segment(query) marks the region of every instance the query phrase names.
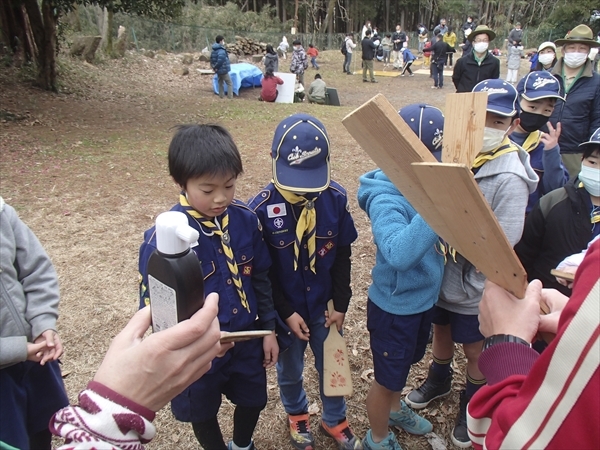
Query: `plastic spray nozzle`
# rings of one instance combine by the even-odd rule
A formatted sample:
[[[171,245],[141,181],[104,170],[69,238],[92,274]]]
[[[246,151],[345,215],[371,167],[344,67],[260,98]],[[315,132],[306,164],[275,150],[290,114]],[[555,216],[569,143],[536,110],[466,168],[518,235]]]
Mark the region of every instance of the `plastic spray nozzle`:
[[[160,253],[173,255],[182,253],[190,248],[190,244],[198,240],[199,234],[197,230],[189,226],[187,218],[183,212],[173,211],[169,211],[160,214],[156,220],[156,234],[157,248]]]

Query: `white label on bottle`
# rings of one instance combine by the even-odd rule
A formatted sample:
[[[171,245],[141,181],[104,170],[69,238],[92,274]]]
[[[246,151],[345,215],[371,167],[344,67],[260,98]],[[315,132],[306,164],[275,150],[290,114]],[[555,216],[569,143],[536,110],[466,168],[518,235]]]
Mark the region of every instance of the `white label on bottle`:
[[[152,316],[153,332],[157,332],[172,327],[178,323],[177,316],[177,298],[175,290],[152,276],[148,274],[150,301]]]

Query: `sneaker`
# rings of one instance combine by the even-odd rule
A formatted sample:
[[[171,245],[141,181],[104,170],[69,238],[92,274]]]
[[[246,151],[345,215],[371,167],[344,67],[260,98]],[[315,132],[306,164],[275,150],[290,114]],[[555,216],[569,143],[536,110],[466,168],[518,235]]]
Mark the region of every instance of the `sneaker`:
[[[229,441],[227,445],[228,450],[232,450],[233,448],[233,441]],[[255,446],[254,447],[254,442],[252,441],[248,450],[257,450]]]
[[[432,89],[438,89],[438,86],[431,86]]]
[[[432,431],[433,427],[429,421],[415,413],[412,409],[408,407],[404,401],[401,401],[401,408],[399,411],[391,412],[389,419],[389,425],[402,429],[409,433],[417,435],[423,435]]]
[[[406,74],[401,74],[401,77],[404,77],[405,75]]]
[[[454,429],[452,430],[451,439],[454,444],[458,447],[462,448],[466,448],[471,447],[471,441],[468,435],[467,422],[467,416],[466,411],[469,400],[466,395],[466,390],[461,390],[460,395],[459,412],[456,421]]]
[[[402,448],[397,441],[394,433],[390,431],[387,437],[382,441],[376,444],[372,439],[372,433],[369,429],[363,441],[363,446],[365,450],[402,450]]]
[[[371,83],[378,83],[378,81],[376,80],[371,80]]]
[[[411,77],[412,77],[415,75],[413,74],[408,75]]]
[[[309,414],[305,413],[306,414],[294,415],[288,415],[288,417],[290,428],[290,440],[293,447],[299,450],[313,450],[315,445],[314,438],[310,430]]]
[[[334,439],[337,443],[339,450],[362,450],[363,448],[360,440],[355,436],[350,428],[346,419],[345,419],[336,426],[330,427],[321,420],[320,428],[321,432],[327,436]]]
[[[363,82],[366,83],[369,81],[365,79],[364,80],[363,78]]]
[[[418,388],[412,391],[406,396],[405,401],[408,405],[414,409],[424,409],[432,400],[446,396],[451,393],[451,385],[453,374],[452,369],[450,369],[450,373],[445,379],[441,380],[438,379],[430,368],[427,378],[423,384]]]

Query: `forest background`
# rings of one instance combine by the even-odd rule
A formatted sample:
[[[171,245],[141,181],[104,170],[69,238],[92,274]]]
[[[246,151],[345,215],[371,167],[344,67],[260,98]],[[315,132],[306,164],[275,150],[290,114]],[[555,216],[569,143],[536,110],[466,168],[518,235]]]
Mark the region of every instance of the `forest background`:
[[[56,55],[60,48],[69,45],[74,34],[101,34],[102,48],[107,55],[113,55],[113,41],[119,26],[125,26],[130,43],[137,48],[162,49],[171,52],[197,51],[212,44],[215,34],[222,34],[230,43],[238,35],[277,44],[283,35],[300,38],[305,46],[312,43],[322,50],[338,47],[346,32],[359,32],[368,19],[381,33],[394,30],[396,24],[400,24],[416,42],[416,28],[421,23],[430,31],[444,17],[462,39],[460,28],[468,15],[473,16],[477,24],[486,24],[496,31],[499,37],[506,37],[516,22],[520,22],[524,29],[524,44],[526,48],[564,36],[572,27],[580,23],[587,23],[597,32],[600,28],[600,11],[596,0],[339,0],[100,0],[6,0],[0,7],[0,29],[3,46],[2,53],[7,59],[22,50],[25,60],[36,62],[37,68],[37,84],[46,89],[57,90]]]

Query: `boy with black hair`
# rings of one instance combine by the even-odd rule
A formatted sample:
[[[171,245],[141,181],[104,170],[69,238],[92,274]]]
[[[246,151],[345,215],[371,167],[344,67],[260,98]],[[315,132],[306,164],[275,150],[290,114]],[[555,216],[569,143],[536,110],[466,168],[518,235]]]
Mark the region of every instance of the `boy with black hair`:
[[[375,57],[375,53],[378,46],[371,38],[371,32],[372,31],[368,30],[365,32],[365,36],[361,42],[362,51],[362,55],[363,73],[362,71],[363,82],[368,82],[367,75],[367,71],[368,71],[370,78],[371,83],[377,83],[374,77],[373,64],[373,60]]]
[[[343,396],[326,397],[323,393],[323,343],[328,334],[328,327],[335,326],[341,332],[352,293],[350,285],[351,263],[351,243],[357,239],[357,233],[350,212],[345,189],[330,178],[330,142],[324,126],[318,119],[306,114],[295,114],[283,120],[276,128],[271,152],[274,179],[248,203],[260,219],[273,263],[270,274],[275,305],[280,317],[285,320],[294,335],[294,342],[279,358],[277,369],[281,399],[288,417],[291,443],[296,450],[312,450],[315,444],[309,421],[308,402],[303,386],[304,354],[308,343],[311,347],[319,377],[319,383],[323,412],[320,428],[323,433],[336,441],[340,450],[362,450],[361,442],[351,430],[346,417],[346,403]],[[327,303],[332,298],[335,312],[326,316]]]
[[[309,48],[306,52],[307,56],[308,56],[312,59],[310,59],[311,64],[314,69],[319,70],[319,67],[316,61],[316,57],[317,58],[319,53],[317,48],[312,44],[309,44]]]
[[[481,353],[483,337],[479,330],[478,307],[483,291],[485,276],[461,255],[451,250],[445,268],[440,295],[433,317],[434,333],[432,349],[433,361],[425,382],[406,396],[406,403],[416,409],[423,409],[433,400],[450,394],[453,374],[451,365],[454,354],[454,343],[461,343],[467,360],[466,387],[460,394],[460,407],[451,437],[454,444],[462,448],[470,447],[471,443],[467,433],[466,406],[473,394],[486,382],[478,367],[478,358]],[[501,80],[480,81],[474,88],[473,92],[486,92],[488,96],[486,120],[482,149],[476,157],[472,167],[475,180],[491,208],[511,245],[515,245],[521,237],[528,197],[537,188],[538,178],[529,163],[529,154],[509,140],[509,136],[519,123],[517,116],[517,92],[513,86]]]
[[[561,130],[560,122],[555,129],[549,121],[557,100],[562,99],[559,82],[548,71],[536,71],[528,73],[519,83],[517,89],[519,96],[519,123],[510,136],[511,140],[522,147],[530,156],[530,164],[540,179],[537,189],[529,197],[526,213],[530,212],[542,196],[563,186],[569,180],[569,175],[561,160],[558,142]],[[547,132],[540,131],[547,125]]]
[[[304,87],[304,73],[308,66],[308,62],[307,55],[303,47],[300,40],[294,40],[293,43],[293,51],[290,68],[291,73],[296,74],[297,79],[300,84]]]
[[[571,289],[559,283],[549,272],[566,257],[585,249],[591,240],[600,234],[600,127],[594,133],[588,141],[580,144],[579,149],[583,151],[581,172],[564,186],[551,192],[542,198],[526,219],[523,235],[515,250],[527,272],[529,280],[538,279],[542,282],[545,288],[554,288],[566,295],[571,295]]]
[[[186,213],[190,226],[199,232],[198,243],[192,247],[202,265],[205,292],[217,292],[219,296],[219,322],[222,331],[238,331],[259,329],[274,330],[276,321],[268,273],[271,262],[257,217],[244,203],[234,199],[237,178],[243,171],[241,157],[235,143],[227,130],[217,125],[183,125],[178,127],[169,147],[168,157],[170,174],[181,189],[178,203],[171,210]],[[267,399],[265,368],[275,365],[278,355],[278,346],[274,332],[262,340],[256,339],[238,343],[222,357],[213,360],[211,369],[201,378],[172,400],[171,407],[177,420],[191,422],[195,435],[203,448],[213,450],[254,450],[252,436],[261,411],[265,407]],[[155,226],[144,233],[144,241],[140,248],[139,267],[141,276],[140,291],[140,308],[151,303],[151,294],[148,290],[147,263],[156,246]],[[235,404],[233,438],[228,445],[224,443],[217,417],[223,393]]]
[[[215,40],[215,44],[213,44],[210,60],[211,67],[217,75],[218,90],[220,98],[224,98],[224,85],[227,84],[227,94],[229,99],[233,99],[233,86],[232,81],[229,75],[230,67],[230,63],[226,49],[224,45],[224,36],[218,35]]]
[[[410,433],[422,435],[432,431],[432,424],[418,415],[400,399],[411,365],[421,360],[426,351],[435,304],[438,298],[444,267],[444,258],[440,248],[439,238],[392,183],[380,168],[360,176],[358,195],[359,206],[368,214],[377,251],[376,263],[371,272],[372,282],[368,292],[367,319],[375,378],[368,393],[366,404],[370,427],[363,442],[364,448],[370,450],[401,450],[394,433],[388,430],[389,425],[400,428]],[[428,105],[414,104],[401,108],[400,115],[439,161],[441,156],[444,116],[440,110]]]
[[[308,90],[307,97],[309,103],[314,103],[323,105],[326,104],[327,87],[320,74],[316,74],[313,81],[310,85]]]
[[[432,53],[431,66],[431,70],[434,81],[433,89],[443,89],[443,70],[447,54],[450,50],[448,44],[443,40],[444,36],[442,33],[438,33],[434,38],[435,42],[433,44],[431,49]]]

